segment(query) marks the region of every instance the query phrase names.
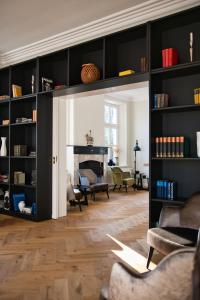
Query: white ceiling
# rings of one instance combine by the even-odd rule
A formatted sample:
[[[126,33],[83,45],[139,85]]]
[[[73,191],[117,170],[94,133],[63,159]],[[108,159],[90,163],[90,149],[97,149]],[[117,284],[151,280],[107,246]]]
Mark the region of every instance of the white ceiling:
[[[148,0],[69,0],[4,0],[0,0],[0,49],[1,52],[9,51],[29,44],[62,32],[88,23],[95,20],[102,18],[119,11],[147,1]]]

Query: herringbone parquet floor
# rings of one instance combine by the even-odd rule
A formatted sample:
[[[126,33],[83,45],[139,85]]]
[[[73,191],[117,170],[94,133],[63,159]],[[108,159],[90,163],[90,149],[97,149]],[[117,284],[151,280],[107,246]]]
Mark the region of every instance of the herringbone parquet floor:
[[[0,214],[0,300],[94,300],[98,299],[100,288],[104,282],[108,280],[113,262],[120,260],[111,252],[111,249],[120,249],[111,239],[106,236],[107,233],[118,239],[125,244],[145,255],[147,247],[145,241],[146,232],[148,225],[148,193],[143,191],[137,192],[130,191],[127,193],[110,193],[110,200],[99,194],[95,203],[91,201],[89,207],[84,207],[83,212],[79,212],[78,207],[70,209],[68,216],[57,220],[53,220],[36,223],[6,216]]]

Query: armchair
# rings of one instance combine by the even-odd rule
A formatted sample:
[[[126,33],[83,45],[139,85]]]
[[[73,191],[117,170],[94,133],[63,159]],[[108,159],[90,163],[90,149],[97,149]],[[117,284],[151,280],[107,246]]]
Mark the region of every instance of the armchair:
[[[130,186],[132,186],[134,190],[135,189],[135,185],[134,187],[135,181],[133,177],[132,178],[130,172],[126,172],[122,171],[122,169],[118,167],[112,167],[111,169],[112,173],[112,177],[114,185],[113,192],[117,186],[119,186],[119,190],[120,192],[121,187],[125,187],[127,193],[127,188]]]
[[[80,184],[79,189],[84,193],[86,202],[87,202],[87,195],[88,193],[92,195],[94,202],[95,200],[95,194],[99,192],[106,192],[108,198],[109,198],[109,194],[108,189],[109,188],[108,183],[106,183],[102,182],[102,178],[97,177],[97,175],[90,169],[79,169],[78,172],[79,176],[79,180]]]
[[[150,246],[149,253],[147,261],[147,267],[148,269],[153,253],[154,249],[165,255],[166,255],[173,251],[181,248],[195,246],[197,239],[198,230],[200,227],[200,192],[199,192],[192,195],[187,201],[184,207],[177,207],[173,206],[169,207],[163,207],[160,216],[159,223],[159,227],[154,228],[150,228],[147,233],[147,242]]]
[[[109,285],[104,287],[101,291],[100,300],[119,300],[123,299],[130,300],[147,300],[151,299],[158,300],[195,300],[199,299],[200,293],[200,280],[199,276],[200,258],[200,248],[198,244],[198,248],[187,248],[175,251],[163,259],[153,271],[149,271],[141,274],[128,268],[121,263],[115,263],[112,268]]]

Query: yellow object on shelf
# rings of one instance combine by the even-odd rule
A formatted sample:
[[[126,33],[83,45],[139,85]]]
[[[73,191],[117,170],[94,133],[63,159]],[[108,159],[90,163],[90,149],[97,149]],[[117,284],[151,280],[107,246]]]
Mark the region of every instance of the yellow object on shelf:
[[[133,70],[127,70],[119,72],[119,76],[125,76],[134,74],[136,72]]]

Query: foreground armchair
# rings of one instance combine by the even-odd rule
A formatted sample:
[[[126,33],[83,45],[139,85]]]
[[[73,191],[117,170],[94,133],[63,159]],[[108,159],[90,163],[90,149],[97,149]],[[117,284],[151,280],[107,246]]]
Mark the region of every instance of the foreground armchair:
[[[196,245],[197,240],[198,230],[200,227],[200,193],[198,192],[188,199],[186,203],[183,207],[177,207],[173,206],[169,207],[163,207],[160,215],[159,226],[160,227],[150,228],[147,233],[147,242],[150,246],[149,253],[147,261],[147,267],[148,269],[153,253],[154,249],[163,254],[166,255],[173,251],[186,247],[191,247]]]
[[[200,299],[200,281],[199,277],[200,267],[200,246],[196,248],[187,248],[175,251],[163,259],[155,269],[141,274],[127,268],[121,263],[115,263],[113,266],[110,278],[109,285],[102,288],[100,298],[102,300],[195,300]]]

